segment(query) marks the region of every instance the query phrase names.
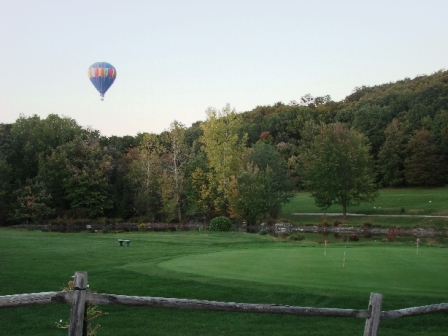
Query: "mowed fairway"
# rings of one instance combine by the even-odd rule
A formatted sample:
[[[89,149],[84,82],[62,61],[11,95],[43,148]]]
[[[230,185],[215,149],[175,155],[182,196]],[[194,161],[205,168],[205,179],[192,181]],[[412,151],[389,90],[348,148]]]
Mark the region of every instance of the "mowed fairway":
[[[348,207],[348,213],[377,214],[393,214],[397,215],[401,214],[414,215],[433,215],[448,216],[448,188],[423,189],[380,189],[378,196],[372,203],[363,203],[359,206],[355,207]],[[338,205],[334,205],[327,209],[323,210],[319,208],[315,205],[314,200],[309,192],[300,192],[295,195],[291,202],[284,205],[282,209],[284,214],[295,213],[311,213],[315,212],[319,213],[323,212],[328,213],[338,213],[342,212],[342,207]]]
[[[363,246],[346,248],[342,246],[325,249],[322,245],[317,247],[272,248],[228,251],[180,257],[160,263],[160,267],[172,271],[192,273],[210,277],[260,282],[265,284],[295,286],[314,292],[325,290],[339,292],[343,286],[345,292],[367,296],[373,291],[384,294],[419,295],[419,291],[430,283],[432,285],[424,290],[426,295],[448,298],[448,258],[447,249],[420,249],[418,256],[415,247],[400,247],[379,246],[367,247]]]
[[[414,245],[367,241],[344,244],[330,243],[324,256],[324,245],[313,242],[291,242],[269,236],[234,232],[225,233],[199,232],[160,232],[108,234],[77,233],[70,234],[1,230],[0,235],[0,295],[57,291],[75,271],[88,271],[90,288],[102,293],[181,298],[231,302],[268,303],[297,306],[367,309],[370,292],[384,293],[383,310],[395,309],[448,302],[448,248],[421,246],[418,256]],[[102,306],[107,313],[97,320],[101,325],[97,335],[165,335],[169,336],[262,335],[362,335],[365,323],[364,319],[286,316],[280,315],[236,313],[136,307]],[[56,321],[69,319],[70,305],[55,305],[0,309],[0,335],[67,335],[67,331],[55,328]],[[447,335],[448,313],[428,315],[381,322],[380,335],[402,336],[407,335],[443,336]],[[131,247],[119,247],[118,238],[131,239]],[[346,253],[343,268],[344,249]]]

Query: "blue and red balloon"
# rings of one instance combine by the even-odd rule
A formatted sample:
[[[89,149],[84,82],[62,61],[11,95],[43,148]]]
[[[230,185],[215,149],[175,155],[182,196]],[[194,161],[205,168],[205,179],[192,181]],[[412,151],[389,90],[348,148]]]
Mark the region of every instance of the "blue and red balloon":
[[[116,78],[117,73],[115,68],[111,64],[104,62],[97,62],[90,66],[88,70],[88,75],[92,83],[99,92],[102,101],[104,99],[104,95],[106,92],[114,82]]]

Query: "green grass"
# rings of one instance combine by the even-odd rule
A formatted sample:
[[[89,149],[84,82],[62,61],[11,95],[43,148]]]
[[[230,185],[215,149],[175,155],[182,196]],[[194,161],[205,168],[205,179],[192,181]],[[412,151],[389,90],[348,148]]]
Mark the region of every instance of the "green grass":
[[[344,269],[342,263],[344,245],[333,240],[324,256],[324,246],[315,242],[290,242],[272,237],[233,232],[226,233],[194,232],[103,234],[67,234],[4,230],[0,230],[0,295],[39,292],[59,290],[76,270],[88,271],[90,287],[104,293],[185,298],[235,302],[264,303],[304,306],[367,309],[370,290],[385,294],[383,310],[447,302],[448,248],[422,246],[417,256],[415,246],[406,242],[395,245],[374,240],[348,244]],[[97,321],[102,325],[98,335],[362,335],[365,321],[361,319],[305,317],[111,306],[103,306],[108,313]],[[54,322],[69,318],[69,305],[47,306],[0,309],[0,335],[66,335],[67,331],[54,328]],[[448,315],[441,313],[424,316],[381,322],[380,335],[445,335]],[[131,247],[119,247],[117,238],[131,239]]]
[[[420,249],[418,256],[415,247],[407,247],[399,248],[386,246],[350,247],[348,249],[343,246],[330,247],[326,249],[322,244],[319,248],[309,247],[268,248],[243,250],[234,250],[204,254],[190,255],[172,259],[159,264],[162,268],[177,272],[184,272],[217,278],[251,281],[273,285],[284,285],[307,289],[308,292],[318,294],[321,290],[339,291],[341,287],[346,287],[345,295],[362,295],[367,298],[372,291],[387,295],[400,294],[404,296],[420,295],[418,291],[430,281],[432,286],[425,291],[426,295],[438,297],[448,297],[448,274],[445,270],[448,266],[447,249]],[[134,267],[145,268],[144,264],[135,264]],[[412,282],[407,282],[410,277],[414,278]]]
[[[378,196],[373,203],[364,203],[357,207],[348,207],[348,213],[353,213],[371,215],[421,215],[448,216],[448,188],[436,188],[434,189],[381,189]],[[294,213],[325,213],[329,214],[342,212],[342,207],[338,205],[334,205],[329,208],[324,210],[316,206],[309,192],[298,192],[291,201],[283,206],[282,211],[282,217],[290,220],[295,223],[302,224],[314,224],[322,222],[322,218],[314,216],[304,216],[294,215]],[[352,225],[361,225],[366,222],[382,226],[417,226],[441,228],[448,227],[448,219],[438,218],[421,218],[417,216],[410,218],[401,218],[373,217],[367,216],[365,217],[348,217],[346,221]],[[330,222],[340,218],[328,216],[327,220]]]

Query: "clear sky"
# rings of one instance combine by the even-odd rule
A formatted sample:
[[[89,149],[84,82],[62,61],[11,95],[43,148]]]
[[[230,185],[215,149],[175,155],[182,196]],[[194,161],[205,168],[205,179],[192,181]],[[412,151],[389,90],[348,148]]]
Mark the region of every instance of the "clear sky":
[[[271,105],[279,101],[287,103],[309,93],[315,96],[328,95],[338,101],[349,95],[356,86],[381,84],[448,68],[448,0],[354,0],[350,1],[336,0],[257,0],[176,0],[0,0],[0,123],[12,123],[22,114],[29,116],[36,114],[44,118],[51,113],[68,116],[77,120],[80,125],[100,130],[103,135],[135,135],[139,132],[161,133],[176,119],[189,127],[193,122],[206,119],[205,110],[210,106],[220,109],[228,103],[239,112],[251,110],[259,105]],[[87,76],[88,67],[98,61],[110,62],[117,70],[117,79],[107,93],[103,103]]]

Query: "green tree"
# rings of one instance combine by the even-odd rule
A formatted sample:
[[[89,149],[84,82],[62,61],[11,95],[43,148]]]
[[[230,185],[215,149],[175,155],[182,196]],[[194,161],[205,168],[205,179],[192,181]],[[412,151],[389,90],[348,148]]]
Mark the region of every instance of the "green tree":
[[[156,220],[161,215],[162,209],[162,204],[160,186],[162,178],[162,165],[160,156],[164,149],[156,134],[152,134],[144,133],[142,137],[137,153],[129,152],[128,156],[135,156],[131,161],[129,171],[127,178],[134,190],[133,205],[134,214],[138,216],[143,216],[150,217],[151,220]]]
[[[269,218],[273,219],[277,218],[280,212],[282,203],[286,203],[292,195],[282,189],[282,183],[277,180],[276,174],[269,166],[262,170],[252,163],[248,163],[240,172],[237,176],[232,178],[232,192],[230,198],[230,212],[233,217],[245,219],[248,223],[252,225],[264,219]]]
[[[405,185],[405,176],[404,161],[406,157],[407,141],[407,137],[401,128],[401,125],[398,119],[394,119],[387,127],[385,131],[385,141],[380,150],[378,164],[379,162],[379,167],[382,177],[382,181],[385,186],[389,186],[396,187]]]
[[[254,225],[258,221],[267,217],[268,206],[265,198],[266,194],[266,185],[271,184],[273,177],[272,170],[268,168],[267,171],[263,172],[255,165],[249,164],[238,174],[237,178],[233,177],[232,182],[233,187],[230,196],[230,212],[232,217],[245,219],[249,225]]]
[[[32,179],[37,176],[39,168],[39,159],[49,157],[57,147],[74,140],[76,136],[80,136],[84,130],[77,124],[75,120],[67,117],[60,117],[54,114],[50,114],[47,118],[43,119],[36,115],[29,117],[23,115],[12,125],[11,132],[11,137],[12,141],[11,146],[14,153],[11,158],[10,163],[14,168],[14,174],[22,183],[27,179]]]
[[[112,167],[111,162],[111,158],[107,152],[107,148],[101,148],[99,142],[99,136],[96,131],[84,130],[82,135],[78,136],[72,141],[66,143],[56,148],[48,158],[40,160],[39,171],[37,179],[45,185],[54,199],[52,204],[57,207],[58,215],[65,215],[77,217],[95,217],[104,215],[105,210],[112,207],[112,203],[108,196],[109,184],[109,178]]]
[[[377,105],[365,105],[356,111],[354,116],[353,125],[357,130],[367,136],[371,144],[371,151],[374,157],[377,158],[379,151],[385,140],[385,135],[384,131],[389,123],[392,121],[393,117],[392,110],[388,107],[381,107]]]
[[[185,143],[185,126],[177,121],[174,121],[170,126],[169,131],[162,134],[162,140],[165,145],[165,150],[162,156],[164,178],[162,180],[162,196],[166,209],[165,213],[171,218],[177,216],[177,220],[181,223],[182,219],[181,199],[183,194],[185,183],[185,167],[188,160],[188,149]]]
[[[12,169],[4,158],[0,157],[0,225],[3,225],[7,223],[8,210],[10,202],[10,198],[12,186],[11,185]]]
[[[431,132],[433,135],[437,146],[439,151],[443,157],[443,165],[448,168],[448,109],[446,110],[440,110],[434,118],[433,123],[431,128]],[[446,182],[448,182],[448,176],[446,176]],[[448,101],[448,96],[447,99]]]
[[[281,204],[288,202],[292,195],[289,191],[291,190],[291,186],[287,179],[287,174],[286,165],[283,161],[280,154],[276,151],[275,146],[259,141],[248,153],[244,160],[246,165],[232,181],[233,188],[230,199],[231,209],[233,216],[246,219],[249,224],[254,224],[259,221],[266,218],[277,218],[281,209]]]
[[[209,190],[209,182],[208,177],[209,173],[208,162],[205,153],[200,151],[191,155],[185,169],[185,173],[186,179],[185,183],[186,211],[186,215],[194,219],[200,219],[205,220],[212,217],[214,212],[213,201],[212,199],[208,199],[206,190]]]
[[[100,144],[101,148],[106,149],[111,158],[111,164],[112,168],[110,173],[108,197],[114,205],[104,213],[108,218],[129,218],[133,216],[133,203],[134,187],[127,178],[131,162],[135,159],[135,155],[132,155],[137,152],[138,143],[136,137],[130,136],[126,136],[120,137],[116,136],[108,137],[102,136],[100,139]]]
[[[414,130],[422,128],[422,126],[425,126],[425,119],[429,117],[431,119],[434,117],[435,113],[434,109],[430,106],[428,106],[420,103],[415,105],[408,111],[407,115],[407,119],[409,123],[410,130]]]
[[[423,186],[428,187],[441,185],[446,178],[445,176],[446,168],[442,165],[443,160],[437,149],[434,138],[430,132],[424,129],[414,131],[412,136],[408,144],[409,155],[406,159],[404,164],[406,173],[405,174],[407,182],[412,185]]]
[[[8,124],[0,124],[0,225],[4,225],[7,223],[8,209],[10,204],[12,188],[13,174],[13,169],[11,165],[9,160],[12,154],[11,149],[11,137],[10,132],[12,125]]]
[[[51,197],[46,190],[42,182],[27,180],[26,185],[19,189],[16,189],[13,193],[15,200],[12,206],[12,210],[10,214],[10,220],[21,223],[26,223],[30,222],[34,223],[39,220],[44,219],[51,215],[56,211],[48,206]]]
[[[108,196],[108,187],[109,175],[112,167],[110,156],[99,145],[99,140],[96,135],[88,134],[82,138],[78,138],[64,146],[66,150],[66,159],[67,169],[71,175],[63,180],[67,199],[70,203],[70,208],[79,210],[80,214],[85,215],[91,218],[104,215],[105,210],[112,207],[112,203]]]
[[[370,149],[366,137],[353,129],[349,129],[341,123],[321,125],[320,132],[304,150],[302,155],[303,173],[305,184],[314,198],[317,205],[324,209],[334,204],[342,205],[343,214],[345,219],[348,206],[356,206],[363,202],[371,202],[377,196],[375,181],[374,163],[369,153]]]

